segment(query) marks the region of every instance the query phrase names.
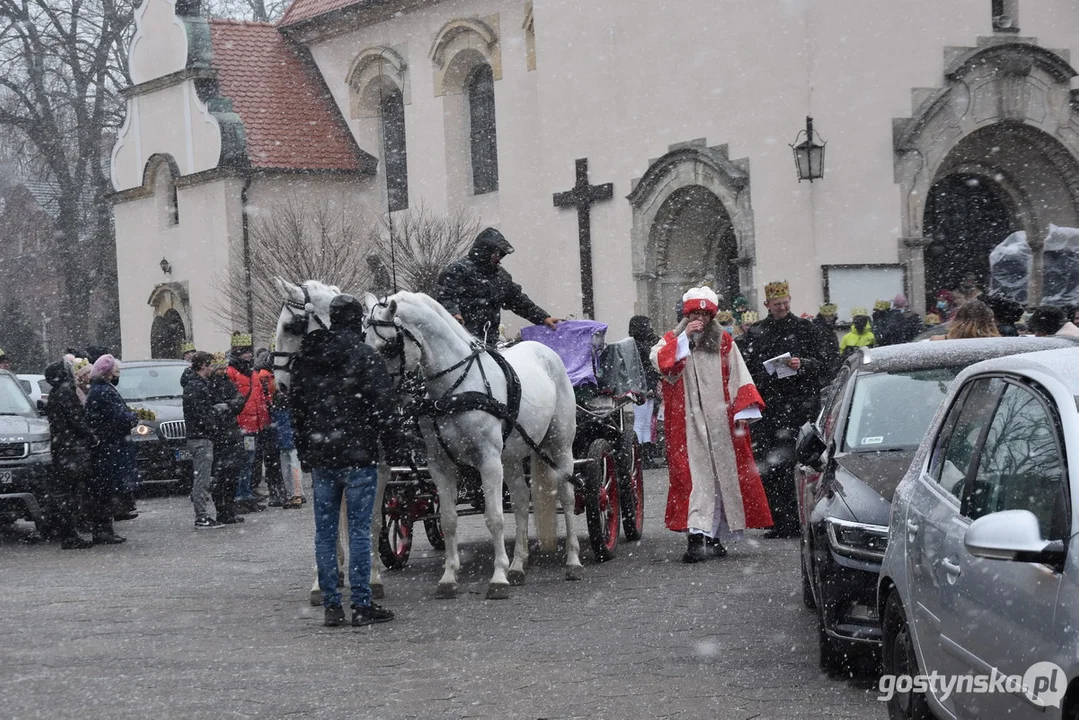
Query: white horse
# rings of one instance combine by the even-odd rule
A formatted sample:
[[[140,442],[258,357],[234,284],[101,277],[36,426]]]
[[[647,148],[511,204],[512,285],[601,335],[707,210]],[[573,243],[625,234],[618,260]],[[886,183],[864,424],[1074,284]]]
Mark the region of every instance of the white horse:
[[[582,569],[579,557],[579,544],[574,525],[574,488],[567,482],[573,471],[572,444],[576,430],[576,409],[573,389],[562,361],[552,350],[538,343],[522,342],[504,351],[503,355],[520,379],[521,398],[517,422],[555,467],[533,451],[515,428],[503,442],[503,421],[484,410],[470,410],[421,416],[420,422],[426,445],[429,470],[439,493],[442,531],[445,537],[444,572],[437,586],[437,598],[454,598],[460,565],[457,537],[458,462],[477,469],[482,479],[485,519],[494,545],[494,569],[487,593],[488,600],[508,597],[508,586],[523,584],[528,556],[529,488],[523,475],[522,460],[532,454],[532,492],[539,538],[544,553],[556,550],[555,494],[559,494],[565,517],[567,579],[578,580]],[[506,404],[508,380],[493,358],[438,302],[424,294],[400,292],[381,302],[369,293],[365,298],[366,341],[386,357],[392,375],[418,370],[425,380],[428,400],[445,403],[465,392],[481,393]],[[512,565],[508,559],[503,532],[502,481],[509,485],[516,522],[516,541]]]
[[[303,336],[315,329],[329,326],[329,304],[340,292],[339,288],[310,279],[297,286],[277,276],[274,281],[283,298],[275,335],[274,372],[276,384],[287,392],[290,381],[291,360],[299,349]],[[384,592],[378,550],[378,542],[382,527],[382,505],[384,492],[389,475],[389,467],[384,463],[379,463],[378,480],[371,522],[371,559],[370,588],[374,599],[384,598]],[[348,564],[347,543],[347,506],[342,501],[337,545],[339,577],[346,578]],[[311,591],[312,604],[321,604],[321,591],[317,574]]]

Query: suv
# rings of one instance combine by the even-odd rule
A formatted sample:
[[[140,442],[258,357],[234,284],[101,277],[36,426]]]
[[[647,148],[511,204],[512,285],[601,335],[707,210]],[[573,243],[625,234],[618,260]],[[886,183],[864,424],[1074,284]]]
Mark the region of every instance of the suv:
[[[186,431],[183,417],[181,375],[189,366],[187,362],[178,360],[123,361],[117,390],[131,409],[151,411],[153,419],[140,419],[139,424],[132,429],[130,438],[135,448],[136,460],[141,483],[160,483],[177,485],[180,491],[189,491],[193,475],[191,459],[186,446]]]
[[[0,369],[0,523],[11,523],[20,519],[30,520],[41,526],[41,510],[37,500],[51,464],[51,447],[48,421],[40,416],[36,407],[23,390],[14,374]]]

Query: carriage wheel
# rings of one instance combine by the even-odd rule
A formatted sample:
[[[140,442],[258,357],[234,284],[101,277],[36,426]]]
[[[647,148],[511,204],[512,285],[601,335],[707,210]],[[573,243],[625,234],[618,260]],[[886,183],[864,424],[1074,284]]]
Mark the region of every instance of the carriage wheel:
[[[597,439],[589,445],[588,458],[591,462],[585,472],[585,511],[591,546],[597,560],[602,562],[612,559],[615,555],[618,539],[620,518],[617,465],[611,445],[607,440]]]
[[[410,555],[413,538],[413,519],[408,513],[408,506],[399,495],[386,495],[383,504],[383,524],[379,539],[379,554],[384,565],[389,569],[398,569],[404,567]]]
[[[627,427],[623,434],[621,446],[619,450],[619,489],[622,523],[626,540],[631,541],[639,540],[643,533],[644,507],[644,491],[643,468],[639,442],[632,427]]]
[[[436,516],[431,518],[424,519],[423,523],[426,535],[429,542],[434,549],[441,551],[445,549],[445,540],[441,525],[439,499],[437,493],[430,502],[428,509],[428,513]]]

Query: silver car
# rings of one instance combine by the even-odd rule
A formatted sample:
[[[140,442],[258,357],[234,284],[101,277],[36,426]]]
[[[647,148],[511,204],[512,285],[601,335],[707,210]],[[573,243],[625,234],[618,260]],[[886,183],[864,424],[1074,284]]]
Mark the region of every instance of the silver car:
[[[890,717],[944,717],[1073,718],[1079,716],[1079,467],[1079,349],[1061,349],[988,360],[969,367],[956,380],[934,418],[893,500],[887,549],[878,586],[878,610],[883,621],[881,699],[888,699]]]

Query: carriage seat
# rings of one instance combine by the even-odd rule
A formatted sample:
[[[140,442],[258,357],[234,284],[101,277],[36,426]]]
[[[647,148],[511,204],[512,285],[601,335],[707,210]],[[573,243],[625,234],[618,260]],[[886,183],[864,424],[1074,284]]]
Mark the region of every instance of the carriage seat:
[[[608,326],[604,323],[588,320],[567,320],[558,324],[558,330],[552,330],[543,325],[528,326],[521,330],[522,340],[539,342],[554,350],[562,360],[574,388],[599,385],[597,369],[600,352],[606,343],[604,337]]]

